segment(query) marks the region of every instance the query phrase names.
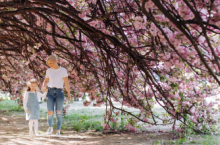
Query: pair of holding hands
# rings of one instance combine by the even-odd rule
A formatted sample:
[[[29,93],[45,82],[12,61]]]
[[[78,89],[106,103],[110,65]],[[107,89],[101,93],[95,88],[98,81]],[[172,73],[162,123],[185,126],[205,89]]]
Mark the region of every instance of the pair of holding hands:
[[[44,92],[48,92],[48,88],[46,87],[44,87],[42,88]]]

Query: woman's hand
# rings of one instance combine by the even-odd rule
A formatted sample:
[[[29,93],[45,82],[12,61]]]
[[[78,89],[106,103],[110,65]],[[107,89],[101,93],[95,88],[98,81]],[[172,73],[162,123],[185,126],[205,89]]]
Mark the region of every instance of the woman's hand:
[[[43,88],[44,92],[48,92],[48,88],[46,87]]]
[[[71,100],[71,96],[69,92],[68,95],[68,100]]]
[[[26,113],[28,113],[28,110],[25,110]]]
[[[64,77],[64,80],[65,88],[68,94],[68,100],[71,100],[70,89],[69,84],[68,77]]]

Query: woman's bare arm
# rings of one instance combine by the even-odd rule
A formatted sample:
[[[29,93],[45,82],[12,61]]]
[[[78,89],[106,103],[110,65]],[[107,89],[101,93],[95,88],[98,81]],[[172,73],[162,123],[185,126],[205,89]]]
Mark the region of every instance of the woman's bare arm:
[[[44,82],[43,83],[42,89],[46,92],[48,92],[48,91],[47,87],[46,87],[49,81],[49,78],[45,78]]]
[[[68,100],[72,99],[71,98],[70,93],[70,89],[69,84],[68,77],[64,77],[64,82],[65,88],[68,94]]]

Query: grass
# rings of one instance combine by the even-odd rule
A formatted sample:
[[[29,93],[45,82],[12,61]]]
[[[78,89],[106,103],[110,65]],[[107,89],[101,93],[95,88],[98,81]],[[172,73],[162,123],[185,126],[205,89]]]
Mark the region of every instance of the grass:
[[[63,122],[64,122],[62,126],[62,129],[72,129],[76,131],[76,132],[88,130],[102,131],[103,129],[102,125],[101,127],[101,122],[97,120],[103,116],[101,115],[87,115],[85,114],[81,115],[80,112],[78,112],[76,113],[68,114],[64,117]]]
[[[197,139],[199,140],[193,140],[188,143],[195,144],[210,145],[219,145],[220,138],[219,140],[220,136],[216,135],[202,135]],[[192,138],[196,138],[194,137],[192,136]]]
[[[18,112],[24,111],[23,107],[19,106],[16,101],[10,100],[3,100],[5,101],[1,101],[0,104],[0,110],[13,111],[17,111],[15,112],[19,111]]]
[[[220,137],[219,135],[191,135],[190,137],[186,137],[177,139],[175,140],[169,141],[159,140],[155,143],[153,144],[156,145],[161,145],[165,144],[170,145],[219,145]]]
[[[102,125],[101,127],[101,122],[97,121],[95,121],[89,120],[91,121],[86,120],[82,120],[80,121],[72,121],[70,125],[71,125],[71,128],[77,132],[81,131],[82,130],[89,130],[102,131],[103,129]]]
[[[104,117],[102,116],[104,115],[95,115],[94,116],[92,115],[83,114],[81,115],[80,116],[81,112],[77,112],[75,113],[67,114],[64,118],[64,120],[85,120],[96,119]]]

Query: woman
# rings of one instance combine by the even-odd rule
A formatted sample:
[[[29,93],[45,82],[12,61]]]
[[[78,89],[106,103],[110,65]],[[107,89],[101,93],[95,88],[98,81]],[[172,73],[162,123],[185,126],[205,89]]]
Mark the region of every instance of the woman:
[[[60,132],[62,126],[63,114],[64,93],[63,90],[63,84],[65,84],[65,88],[68,94],[68,100],[71,100],[70,93],[67,70],[65,68],[61,67],[57,64],[57,60],[56,56],[52,55],[51,55],[47,58],[46,62],[47,64],[50,68],[46,71],[46,76],[43,85],[43,89],[46,93],[48,91],[46,98],[47,98],[47,102],[48,116],[47,118],[49,127],[47,132],[49,136],[50,135],[51,135],[53,131],[53,122],[54,106],[55,106],[57,121],[57,128],[56,135],[57,137],[61,137]]]

